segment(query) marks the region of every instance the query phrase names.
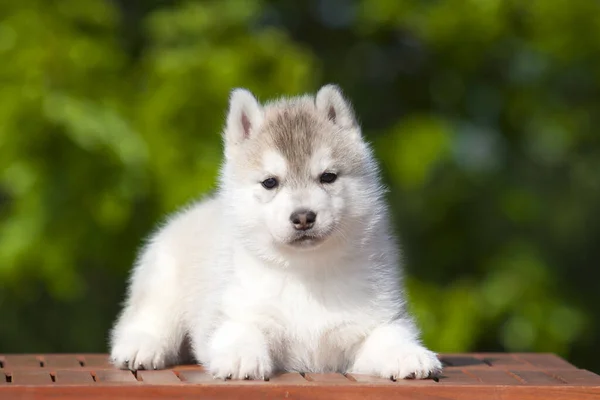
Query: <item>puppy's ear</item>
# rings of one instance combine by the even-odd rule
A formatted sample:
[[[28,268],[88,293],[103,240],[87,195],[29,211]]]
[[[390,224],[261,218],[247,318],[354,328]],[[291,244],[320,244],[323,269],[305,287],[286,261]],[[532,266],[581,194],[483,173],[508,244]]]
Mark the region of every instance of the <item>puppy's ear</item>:
[[[345,99],[340,88],[337,85],[329,84],[324,86],[317,92],[316,99],[316,105],[317,109],[326,115],[334,124],[346,127],[357,127],[357,121],[352,106],[349,101]]]
[[[251,92],[245,89],[238,88],[231,91],[229,102],[229,109],[226,122],[225,135],[226,145],[237,145],[250,138],[258,129],[262,123],[263,119],[263,109],[257,100]]]

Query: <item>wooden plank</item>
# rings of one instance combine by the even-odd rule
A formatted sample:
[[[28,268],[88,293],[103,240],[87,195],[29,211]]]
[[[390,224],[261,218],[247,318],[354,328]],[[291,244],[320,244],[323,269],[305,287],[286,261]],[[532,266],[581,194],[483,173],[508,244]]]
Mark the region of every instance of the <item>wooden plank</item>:
[[[312,373],[304,374],[304,378],[308,381],[321,383],[332,384],[350,384],[355,383],[342,374],[338,373],[322,373],[318,374]]]
[[[83,363],[83,366],[88,367],[114,368],[114,366],[110,363],[108,355],[102,354],[81,354],[76,357]]]
[[[95,372],[96,382],[105,382],[128,383],[137,383],[137,380],[131,371],[123,370],[99,370]]]
[[[415,386],[428,386],[437,385],[437,384],[434,380],[430,379],[399,379],[394,382],[395,385],[417,387]]]
[[[553,354],[534,354],[522,353],[520,354],[518,353],[513,356],[519,359],[525,361],[536,367],[540,369],[563,369],[576,368],[576,367],[564,360]]]
[[[496,354],[486,354],[478,355],[483,362],[492,368],[499,369],[517,369],[521,370],[530,368],[532,366],[530,364],[520,359],[515,358],[512,354],[494,353]]]
[[[234,380],[230,379],[227,380],[223,379],[216,379],[209,373],[203,371],[193,370],[185,370],[183,371],[178,371],[179,377],[182,381],[194,384],[200,384],[210,386],[232,385],[235,386],[239,385],[246,386],[259,386],[271,384],[271,381],[265,381],[260,379],[252,380],[246,380],[238,379]]]
[[[438,384],[445,385],[477,385],[481,384],[481,381],[471,374],[467,373],[463,370],[457,369],[447,369],[442,371],[442,375],[438,378]]]
[[[280,399],[284,398],[297,399],[329,400],[333,399],[356,400],[368,399],[373,400],[412,400],[479,400],[483,399],[510,400],[572,399],[583,400],[598,400],[600,393],[600,387],[526,386],[445,386],[441,392],[439,386],[415,386],[380,385],[376,389],[368,385],[332,385],[328,386],[314,385],[245,385],[237,384],[211,385],[203,386],[187,384],[173,387],[156,385],[136,385],[128,386],[118,385],[61,386],[29,387],[25,389],[9,385],[0,391],[1,399],[6,400],[27,398],[31,399],[102,400],[110,399],[145,400],[166,400],[187,398],[234,399],[252,400],[257,399]]]
[[[442,355],[440,358],[445,368],[455,368],[478,367],[489,368],[489,365],[487,364],[481,359],[471,355],[457,354]]]
[[[143,382],[147,384],[164,385],[174,385],[181,384],[181,381],[175,373],[174,371],[168,370],[156,370],[158,371],[151,370],[137,371],[138,376]]]
[[[204,370],[203,366],[196,364],[188,364],[184,365],[178,365],[171,368],[166,368],[169,370],[174,370],[178,371],[189,370],[204,371]]]
[[[95,382],[92,375],[89,371],[65,370],[57,370],[55,377],[55,384],[71,385],[94,384]]]
[[[355,382],[363,384],[375,384],[379,385],[384,384],[394,384],[395,382],[388,378],[388,379],[380,377],[370,375],[362,374],[347,374],[347,377]]]
[[[34,355],[5,355],[4,368],[5,370],[11,369],[11,370],[27,368],[41,368],[42,363],[39,357]]]
[[[478,379],[482,384],[489,385],[521,385],[522,383],[518,378],[512,375],[507,371],[497,370],[480,370],[475,369],[467,371],[468,373]]]
[[[600,376],[589,371],[581,369],[567,369],[563,370],[551,370],[547,372],[553,375],[554,377],[572,385],[589,386],[600,386]]]
[[[537,358],[537,355],[528,353],[521,353],[518,355],[507,353],[472,353],[470,354],[445,354],[440,357],[445,366],[445,369],[449,369],[458,368],[467,370],[474,369],[488,369],[490,368],[504,370],[516,369],[519,370],[533,370],[540,369],[539,363],[533,364],[527,361],[529,358],[540,361],[547,360],[546,354],[542,354],[542,358]],[[565,368],[574,367],[567,363],[567,365],[561,363],[555,366],[560,368],[561,364]],[[557,362],[553,358],[550,362]]]
[[[395,381],[391,379],[361,374],[348,374],[347,378],[359,384],[378,385],[387,385],[385,384],[393,385],[414,386],[429,385],[436,384],[434,380],[428,379],[398,379]],[[327,383],[325,380],[323,383]]]
[[[308,382],[301,374],[297,373],[282,373],[284,374],[279,374],[271,378],[270,377],[270,382],[274,384],[307,384]]]
[[[49,372],[44,370],[16,370],[12,372],[12,385],[52,385],[53,381],[51,376]]]
[[[534,385],[541,385],[545,386],[550,385],[564,385],[564,382],[553,377],[541,371],[536,371],[528,370],[518,371],[512,370],[509,372],[513,374],[524,380],[525,384]]]
[[[65,354],[54,354],[50,355],[44,355],[44,366],[48,368],[57,369],[57,368],[66,369],[77,369],[81,368],[80,362],[75,355]]]
[[[218,379],[214,379],[212,375],[203,371],[193,370],[185,370],[183,371],[179,371],[179,375],[180,379],[186,382],[201,384],[217,384],[224,381]]]

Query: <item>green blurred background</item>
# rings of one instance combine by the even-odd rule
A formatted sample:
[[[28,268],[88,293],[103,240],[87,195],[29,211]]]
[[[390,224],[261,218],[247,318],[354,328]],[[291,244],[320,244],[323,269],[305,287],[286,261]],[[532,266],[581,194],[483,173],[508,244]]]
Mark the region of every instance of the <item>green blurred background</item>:
[[[423,327],[425,343],[438,351],[545,351],[558,353],[580,366],[600,373],[600,133],[600,2],[587,0],[325,0],[299,1],[1,0],[0,11],[0,352],[106,352],[106,336],[123,297],[128,272],[142,239],[170,212],[213,188],[221,153],[220,135],[230,89],[247,86],[262,99],[314,91],[327,82],[339,83],[353,101],[367,135],[381,161],[396,225],[403,243],[412,307]]]

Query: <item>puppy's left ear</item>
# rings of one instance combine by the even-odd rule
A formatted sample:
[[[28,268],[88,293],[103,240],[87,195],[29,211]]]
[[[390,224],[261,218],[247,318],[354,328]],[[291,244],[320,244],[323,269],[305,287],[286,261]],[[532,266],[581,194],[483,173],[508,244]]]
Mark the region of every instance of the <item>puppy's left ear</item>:
[[[316,105],[317,109],[326,115],[334,124],[349,128],[358,126],[353,108],[349,101],[345,98],[340,88],[337,85],[329,84],[324,86],[317,92],[316,99]]]

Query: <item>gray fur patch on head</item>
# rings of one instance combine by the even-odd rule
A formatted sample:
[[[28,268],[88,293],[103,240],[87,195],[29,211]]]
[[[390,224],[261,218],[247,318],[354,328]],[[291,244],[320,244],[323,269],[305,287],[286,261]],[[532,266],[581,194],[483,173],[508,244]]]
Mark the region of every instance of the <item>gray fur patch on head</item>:
[[[299,169],[305,166],[311,158],[315,149],[330,145],[325,134],[332,129],[326,125],[322,118],[318,117],[310,108],[314,108],[308,99],[299,99],[295,101],[285,101],[267,110],[267,118],[262,130],[263,138],[268,146],[278,151],[287,161],[291,172],[300,173]]]
[[[315,98],[310,96],[302,96],[289,99],[282,99],[264,105],[264,119],[260,129],[252,140],[248,141],[247,155],[252,164],[258,166],[262,161],[262,156],[266,150],[274,150],[286,160],[288,169],[288,180],[297,184],[310,177],[310,169],[311,161],[316,152],[326,150],[330,156],[333,168],[340,174],[357,174],[364,173],[365,154],[363,144],[358,127],[340,126],[330,119],[327,111],[318,109],[315,103]]]

